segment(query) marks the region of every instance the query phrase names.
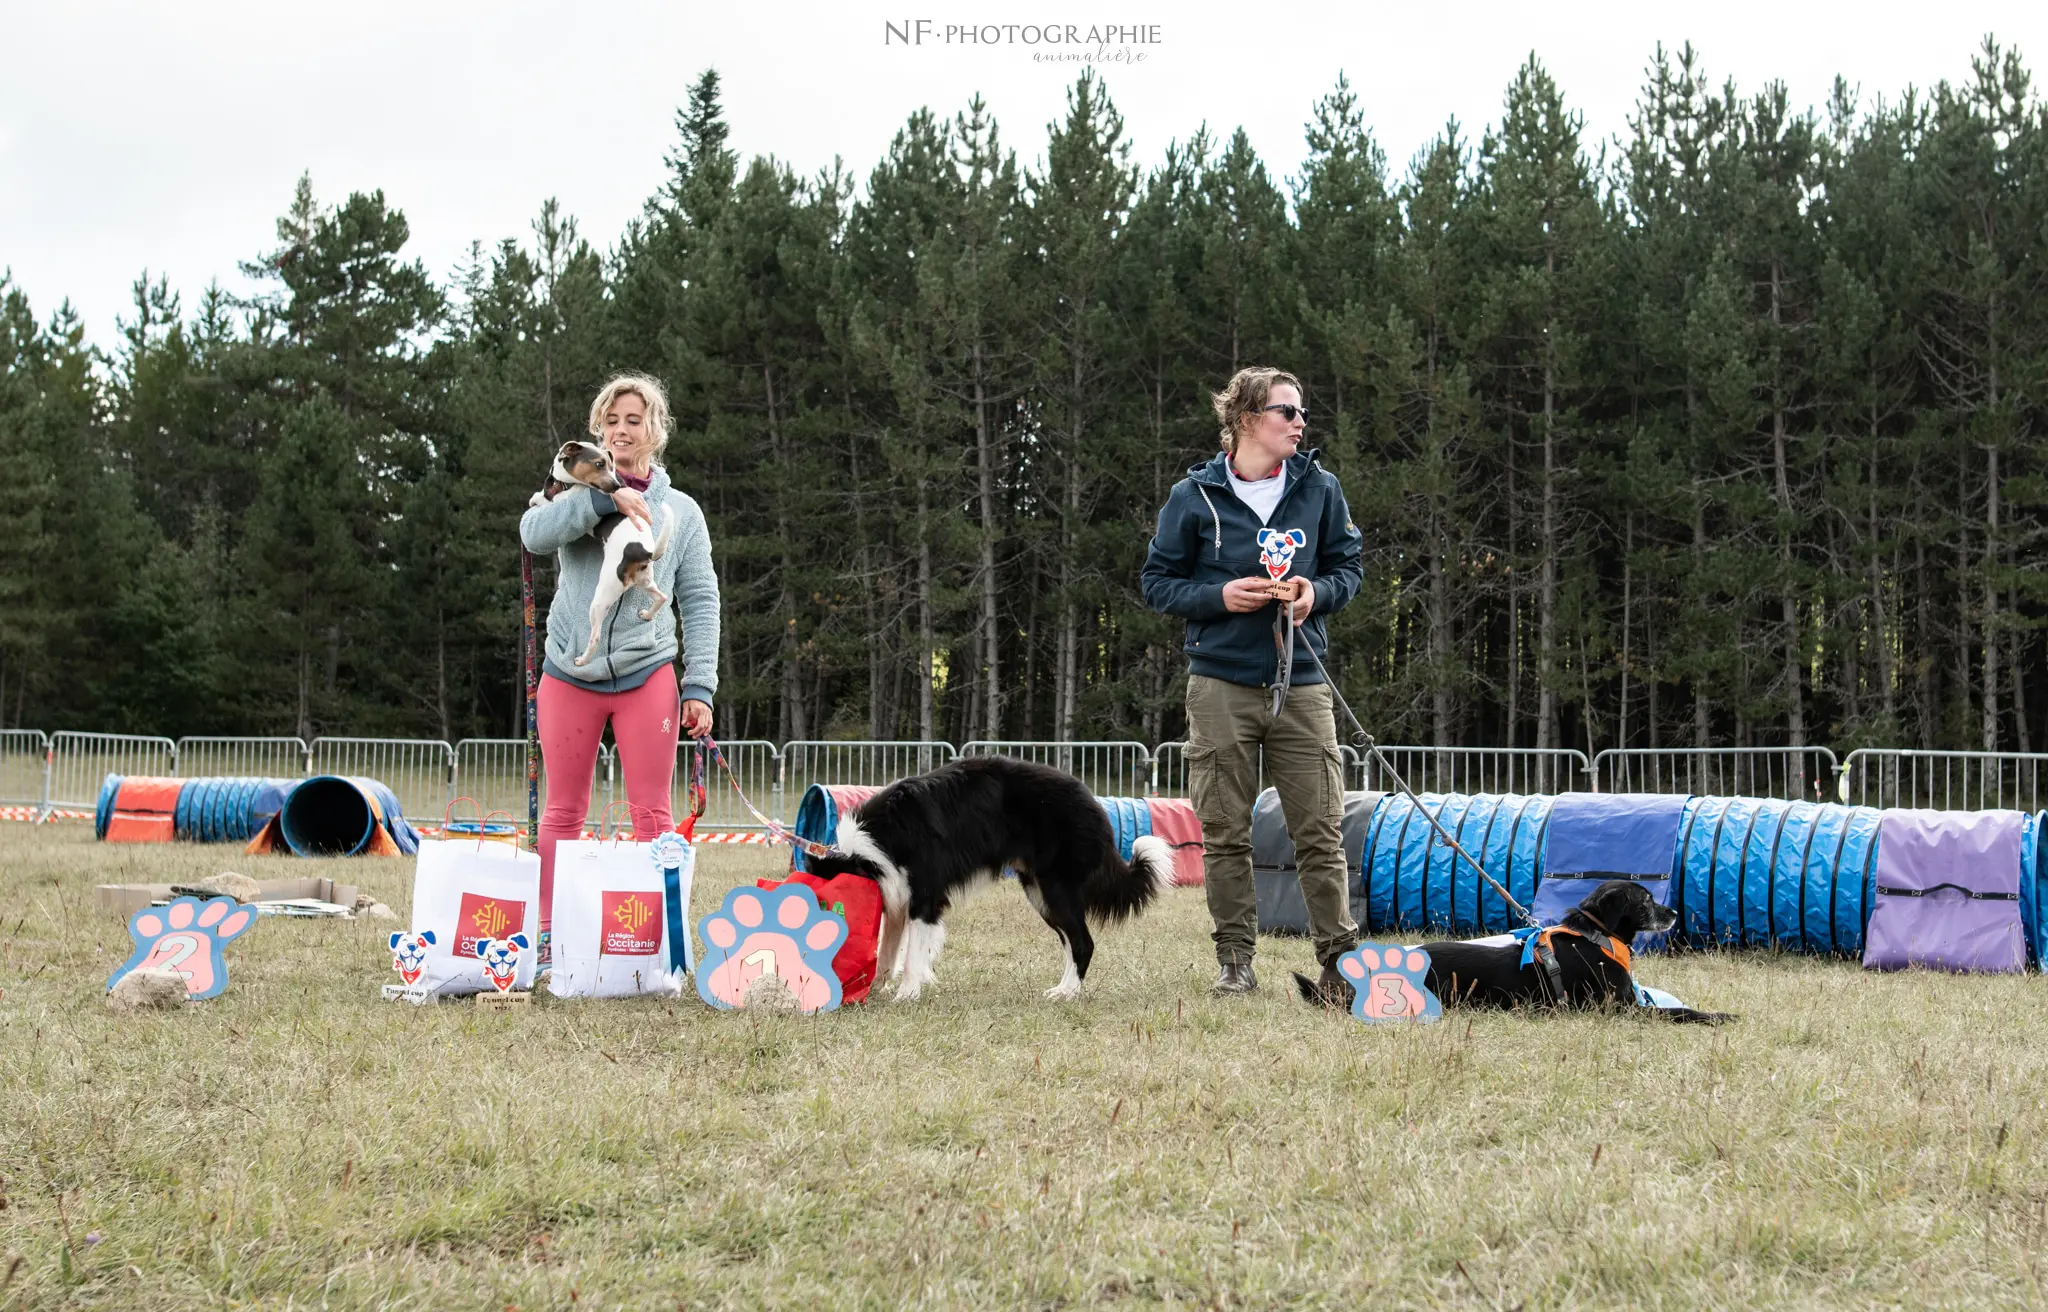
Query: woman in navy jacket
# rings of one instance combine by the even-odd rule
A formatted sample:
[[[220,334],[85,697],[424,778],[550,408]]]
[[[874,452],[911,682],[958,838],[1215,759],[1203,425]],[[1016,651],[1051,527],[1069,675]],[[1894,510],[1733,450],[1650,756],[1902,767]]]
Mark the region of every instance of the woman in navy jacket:
[[[1152,608],[1187,620],[1184,649],[1189,659],[1187,760],[1192,801],[1203,829],[1206,890],[1220,970],[1215,993],[1251,993],[1257,924],[1249,836],[1263,750],[1266,777],[1276,788],[1292,838],[1326,1002],[1349,1007],[1351,988],[1334,967],[1338,956],[1356,945],[1341,838],[1343,783],[1331,694],[1318,664],[1327,647],[1326,617],[1348,604],[1360,586],[1362,543],[1336,476],[1320,466],[1316,452],[1299,450],[1306,419],[1299,380],[1280,369],[1246,368],[1212,398],[1224,450],[1176,484],[1162,510],[1142,575],[1143,594]],[[1281,678],[1279,608],[1291,604],[1298,622],[1290,678]],[[1276,682],[1287,686],[1276,712]]]

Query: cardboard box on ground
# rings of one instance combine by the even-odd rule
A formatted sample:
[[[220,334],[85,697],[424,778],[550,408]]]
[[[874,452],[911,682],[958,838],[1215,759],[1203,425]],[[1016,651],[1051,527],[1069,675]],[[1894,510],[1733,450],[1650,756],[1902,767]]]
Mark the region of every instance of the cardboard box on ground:
[[[362,897],[357,886],[319,877],[298,877],[268,880],[249,880],[255,889],[254,896],[240,897],[266,913],[323,916],[372,915],[384,919],[369,908],[384,905]],[[96,902],[102,910],[128,915],[149,906],[165,904],[180,893],[213,894],[224,891],[207,887],[214,881],[204,880],[188,884],[105,884],[96,886]]]

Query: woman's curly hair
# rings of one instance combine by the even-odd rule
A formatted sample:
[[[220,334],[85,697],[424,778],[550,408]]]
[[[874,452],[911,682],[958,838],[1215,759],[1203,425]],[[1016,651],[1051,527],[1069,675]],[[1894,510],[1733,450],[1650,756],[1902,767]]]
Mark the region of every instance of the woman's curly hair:
[[[1294,386],[1298,396],[1306,396],[1298,378],[1286,371],[1270,367],[1245,367],[1234,374],[1224,389],[1212,395],[1212,405],[1220,426],[1220,445],[1225,452],[1233,452],[1238,435],[1246,418],[1256,418],[1267,404],[1272,387],[1282,384]]]

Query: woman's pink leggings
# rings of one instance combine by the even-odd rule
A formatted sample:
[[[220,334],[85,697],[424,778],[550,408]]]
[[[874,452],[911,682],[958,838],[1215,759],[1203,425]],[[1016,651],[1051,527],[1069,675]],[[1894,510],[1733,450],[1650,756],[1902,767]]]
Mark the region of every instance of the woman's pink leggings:
[[[547,800],[539,829],[540,881],[540,922],[543,933],[550,928],[556,845],[562,839],[580,838],[592,797],[594,769],[605,724],[610,722],[633,825],[634,840],[644,842],[673,827],[671,795],[680,731],[679,689],[672,664],[662,666],[639,688],[621,692],[591,691],[544,673],[538,687],[538,727],[547,784]]]

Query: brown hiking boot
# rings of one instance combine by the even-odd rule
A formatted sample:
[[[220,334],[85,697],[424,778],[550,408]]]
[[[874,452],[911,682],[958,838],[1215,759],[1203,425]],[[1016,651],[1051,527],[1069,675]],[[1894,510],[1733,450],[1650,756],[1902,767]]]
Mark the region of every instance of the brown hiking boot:
[[[1251,962],[1222,962],[1218,978],[1211,986],[1211,993],[1218,996],[1247,994],[1257,991],[1258,984]]]

